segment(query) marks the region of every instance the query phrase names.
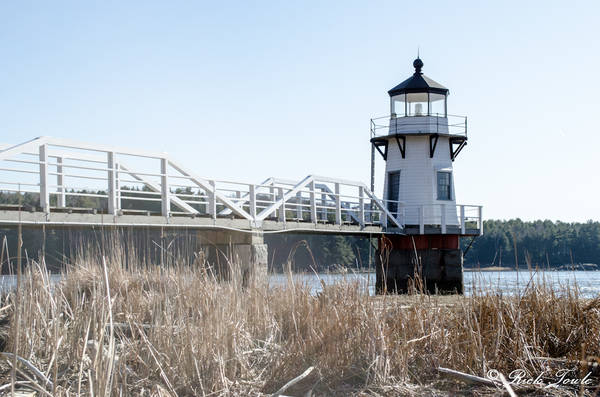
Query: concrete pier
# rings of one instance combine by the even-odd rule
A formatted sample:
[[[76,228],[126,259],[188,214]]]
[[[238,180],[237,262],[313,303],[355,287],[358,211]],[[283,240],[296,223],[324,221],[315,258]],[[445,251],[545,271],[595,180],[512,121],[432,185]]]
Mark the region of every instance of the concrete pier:
[[[242,277],[245,282],[254,277],[266,277],[267,273],[268,259],[268,253],[267,246],[264,242],[263,234],[257,231],[249,232],[244,232],[229,230],[200,230],[197,232],[199,244],[206,256],[207,262],[214,268],[217,275],[222,278],[229,278],[235,269],[239,269]]]
[[[423,290],[429,293],[463,293],[463,256],[460,248],[458,235],[422,235],[412,236],[386,235],[380,238],[376,258],[376,290],[378,294],[386,293],[408,293],[414,288]]]

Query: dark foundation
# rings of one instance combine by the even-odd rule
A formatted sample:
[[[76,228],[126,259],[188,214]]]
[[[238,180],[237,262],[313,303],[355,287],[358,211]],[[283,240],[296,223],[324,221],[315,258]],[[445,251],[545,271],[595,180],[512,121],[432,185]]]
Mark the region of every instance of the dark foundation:
[[[463,258],[458,235],[417,235],[413,236],[399,235],[385,235],[379,239],[376,261],[376,290],[377,294],[390,293],[398,293],[421,292],[447,294],[455,293],[462,294],[464,290],[463,285]]]

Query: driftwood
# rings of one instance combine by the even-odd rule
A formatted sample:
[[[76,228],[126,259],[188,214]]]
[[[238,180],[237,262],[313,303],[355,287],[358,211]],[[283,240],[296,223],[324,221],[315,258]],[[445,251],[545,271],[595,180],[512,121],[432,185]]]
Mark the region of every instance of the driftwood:
[[[437,370],[442,373],[446,374],[461,380],[470,383],[476,383],[483,384],[487,386],[495,387],[499,386],[499,383],[503,386],[511,397],[518,397],[514,391],[511,386],[502,373],[498,372],[498,376],[499,382],[495,382],[494,380],[488,379],[481,377],[442,367],[438,367]]]
[[[289,388],[307,377],[314,369],[314,367],[310,367],[300,375],[293,379],[288,382],[270,397],[283,397],[282,394],[284,392]]]
[[[29,381],[15,381],[15,386],[31,385],[30,384],[32,383]],[[0,387],[0,392],[11,388],[12,384],[10,383],[8,383],[1,386]]]
[[[437,371],[451,376],[466,382],[471,383],[476,383],[483,384],[489,386],[496,387],[498,384],[492,380],[477,376],[450,369],[441,367],[437,367]]]
[[[44,382],[44,386],[48,386],[51,390],[53,387],[53,382],[48,379],[44,374],[29,361],[19,356],[16,356],[16,359],[20,362],[26,367],[37,377]],[[15,357],[14,353],[4,352],[0,352],[0,356],[1,355],[9,359],[14,359]]]

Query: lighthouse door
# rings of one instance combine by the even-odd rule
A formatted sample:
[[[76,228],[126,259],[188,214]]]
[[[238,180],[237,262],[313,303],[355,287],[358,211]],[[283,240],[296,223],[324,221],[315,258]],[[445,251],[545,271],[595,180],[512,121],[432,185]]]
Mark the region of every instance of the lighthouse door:
[[[387,208],[397,219],[398,215],[398,203],[400,183],[400,171],[388,172],[388,180],[387,201],[388,199]]]

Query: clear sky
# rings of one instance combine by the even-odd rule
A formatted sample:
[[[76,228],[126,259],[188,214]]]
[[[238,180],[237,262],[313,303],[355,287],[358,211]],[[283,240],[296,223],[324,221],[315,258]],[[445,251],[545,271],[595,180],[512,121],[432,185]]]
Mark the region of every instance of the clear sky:
[[[15,144],[43,135],[167,152],[201,176],[259,183],[268,176],[299,179],[311,173],[369,182],[370,165],[369,118],[389,113],[388,90],[411,75],[418,46],[426,75],[450,88],[449,113],[469,116],[469,143],[455,162],[456,193],[459,203],[484,205],[485,218],[550,219],[568,221],[600,220],[598,169],[600,141],[600,19],[600,1],[479,2],[347,1],[224,2],[134,1],[7,1],[0,3],[0,141]],[[378,163],[378,194],[382,190],[383,163]]]

